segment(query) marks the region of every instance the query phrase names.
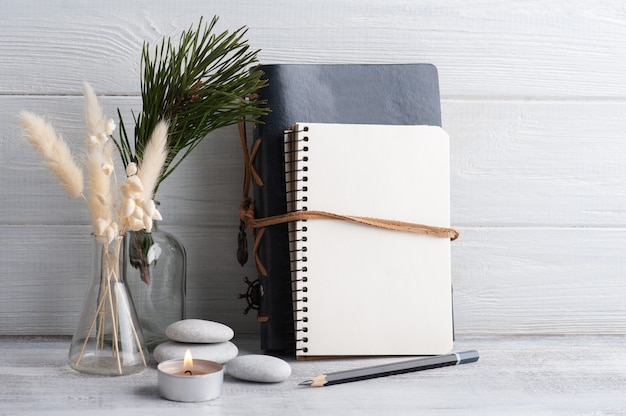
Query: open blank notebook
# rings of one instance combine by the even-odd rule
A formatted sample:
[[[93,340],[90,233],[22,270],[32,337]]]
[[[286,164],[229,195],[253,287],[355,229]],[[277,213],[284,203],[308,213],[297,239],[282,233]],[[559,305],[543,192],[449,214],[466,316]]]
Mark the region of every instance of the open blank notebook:
[[[370,355],[426,355],[447,353],[452,349],[453,339],[450,257],[450,239],[384,229],[341,220],[327,219],[308,219],[290,222],[290,248],[298,358],[315,356]],[[297,123],[285,138],[285,163],[288,211],[324,211],[336,214],[387,219],[449,228],[449,137],[443,129],[433,126],[374,125]]]

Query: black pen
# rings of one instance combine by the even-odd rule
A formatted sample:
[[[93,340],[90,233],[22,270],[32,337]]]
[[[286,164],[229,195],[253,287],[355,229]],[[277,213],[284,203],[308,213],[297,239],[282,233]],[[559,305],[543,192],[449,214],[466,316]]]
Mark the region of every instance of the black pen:
[[[479,359],[479,355],[476,349],[462,352],[430,357],[374,366],[370,367],[336,372],[317,376],[310,380],[307,380],[299,384],[305,386],[318,387],[363,380],[387,376],[436,368],[475,362]]]

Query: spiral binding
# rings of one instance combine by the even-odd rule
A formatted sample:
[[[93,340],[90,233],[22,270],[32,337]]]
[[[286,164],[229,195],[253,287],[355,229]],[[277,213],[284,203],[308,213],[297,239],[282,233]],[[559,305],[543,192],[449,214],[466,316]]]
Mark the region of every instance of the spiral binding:
[[[294,323],[296,350],[306,354],[309,350],[305,345],[308,341],[307,332],[308,334],[308,299],[306,295],[308,288],[306,284],[308,280],[307,274],[307,231],[306,220],[301,220],[289,224],[289,247],[294,316]],[[285,173],[287,206],[289,212],[306,211],[307,207],[308,175],[309,171],[308,136],[299,134],[309,130],[305,125],[302,129],[293,129],[285,132]]]

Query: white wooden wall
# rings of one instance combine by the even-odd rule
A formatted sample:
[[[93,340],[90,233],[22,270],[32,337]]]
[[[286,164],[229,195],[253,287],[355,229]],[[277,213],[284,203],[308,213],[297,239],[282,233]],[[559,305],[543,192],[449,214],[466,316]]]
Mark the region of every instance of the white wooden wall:
[[[248,38],[263,63],[388,63],[431,62],[439,68],[444,126],[452,137],[452,222],[462,233],[452,247],[457,334],[624,333],[626,314],[626,5],[620,1],[569,1],[363,0],[267,1],[249,0],[137,1],[117,0],[104,2],[4,0],[0,4],[0,334],[71,334],[88,281],[90,228],[83,203],[68,199],[20,137],[16,114],[23,108],[47,115],[79,151],[83,142],[81,83],[86,79],[102,96],[108,114],[139,108],[139,58],[142,42],[174,35],[198,21],[199,16],[220,15],[220,30],[249,26]],[[212,134],[159,191],[165,219],[161,227],[180,236],[189,254],[188,305],[190,317],[221,320],[243,334],[258,331],[253,315],[242,316],[243,303],[234,296],[245,289],[242,277],[255,275],[252,264],[242,269],[235,259],[241,179],[241,153],[234,127]]]

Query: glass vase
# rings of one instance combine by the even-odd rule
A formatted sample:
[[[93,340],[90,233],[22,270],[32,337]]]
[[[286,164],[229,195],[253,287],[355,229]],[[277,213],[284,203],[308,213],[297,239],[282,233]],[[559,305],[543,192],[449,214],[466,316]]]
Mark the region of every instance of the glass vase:
[[[125,253],[124,272],[129,289],[134,302],[147,346],[150,352],[159,344],[168,340],[165,331],[170,324],[186,318],[185,302],[186,286],[186,253],[184,247],[174,235],[160,229],[156,221],[154,222],[151,232],[141,231],[131,231],[127,233]]]
[[[119,236],[109,243],[104,238],[94,236],[92,254],[92,280],[86,295],[77,328],[72,339],[69,354],[69,363],[72,368],[83,373],[103,375],[127,375],[142,371],[146,366],[147,352],[133,303],[125,284],[122,269],[124,238]]]

